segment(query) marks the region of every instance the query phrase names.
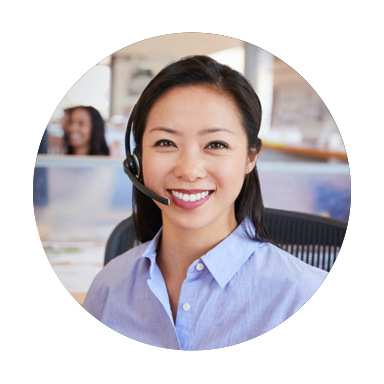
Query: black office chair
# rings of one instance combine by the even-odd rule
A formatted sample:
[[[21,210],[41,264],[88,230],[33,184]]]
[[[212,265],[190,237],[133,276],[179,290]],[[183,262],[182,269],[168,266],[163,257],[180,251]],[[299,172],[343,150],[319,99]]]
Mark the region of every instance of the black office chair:
[[[120,222],[114,229],[109,238],[107,242],[105,253],[104,261],[104,265],[117,256],[136,246],[140,244],[140,242],[137,237],[134,223],[133,216],[131,216],[126,219]]]
[[[277,245],[301,260],[313,266],[329,271],[333,265],[337,257],[343,241],[347,226],[347,222],[337,220],[309,214],[281,210],[268,208],[265,208],[265,224],[271,237]],[[122,221],[113,231],[108,240],[105,253],[104,266],[112,259],[139,244],[136,233],[132,215],[130,217]]]
[[[283,249],[310,265],[329,271],[332,267],[337,257],[344,239],[347,227],[347,222],[325,217],[310,214],[267,208],[265,210],[265,224],[272,239]]]

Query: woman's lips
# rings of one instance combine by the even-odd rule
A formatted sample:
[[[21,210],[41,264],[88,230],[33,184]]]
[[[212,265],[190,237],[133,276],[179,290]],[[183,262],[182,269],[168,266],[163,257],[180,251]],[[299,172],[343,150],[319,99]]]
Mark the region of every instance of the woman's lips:
[[[174,190],[168,190],[168,194],[169,194],[173,203],[177,206],[183,209],[190,210],[200,207],[202,205],[209,199],[213,192],[212,190],[195,189],[193,190],[176,189]]]
[[[73,133],[68,136],[71,143],[75,143],[82,140],[82,135],[78,133]]]

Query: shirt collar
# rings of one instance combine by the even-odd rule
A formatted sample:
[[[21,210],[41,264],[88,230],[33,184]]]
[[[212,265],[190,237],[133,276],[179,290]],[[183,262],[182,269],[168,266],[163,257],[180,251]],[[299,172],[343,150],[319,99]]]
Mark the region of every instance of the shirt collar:
[[[247,222],[243,222],[226,238],[215,247],[204,255],[201,259],[222,289],[231,280],[254,252],[258,243],[248,237],[245,232],[245,226],[249,224]],[[156,261],[157,249],[158,243],[162,233],[162,227],[154,238],[149,243],[141,257],[146,257],[151,260],[150,270],[149,270],[151,278],[153,278]],[[197,259],[192,265],[196,264],[198,261]]]
[[[245,223],[242,223],[225,239],[201,258],[221,288],[224,288],[226,285],[236,274],[254,252],[257,246],[256,242],[248,237],[245,233],[244,227]]]
[[[147,257],[150,261],[151,262],[149,272],[152,279],[154,276],[154,268],[156,263],[156,259],[158,243],[160,239],[162,232],[162,226],[155,236],[149,243],[147,247],[141,257]]]

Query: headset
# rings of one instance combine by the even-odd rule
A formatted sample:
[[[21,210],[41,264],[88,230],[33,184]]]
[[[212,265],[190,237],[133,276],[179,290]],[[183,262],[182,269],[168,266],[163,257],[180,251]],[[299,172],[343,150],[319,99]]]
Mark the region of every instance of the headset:
[[[167,197],[161,196],[152,191],[146,187],[145,187],[142,174],[142,159],[139,151],[135,148],[131,155],[130,146],[130,138],[132,127],[132,123],[133,113],[135,106],[134,106],[131,111],[128,119],[125,137],[126,158],[123,163],[124,172],[128,175],[134,186],[138,189],[143,193],[152,199],[157,201],[165,205],[170,205],[170,201]]]

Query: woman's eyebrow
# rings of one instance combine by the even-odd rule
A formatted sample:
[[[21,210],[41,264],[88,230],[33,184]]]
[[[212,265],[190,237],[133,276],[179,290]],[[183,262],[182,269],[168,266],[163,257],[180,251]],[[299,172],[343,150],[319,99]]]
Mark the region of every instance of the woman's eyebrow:
[[[209,128],[201,130],[197,133],[200,135],[203,135],[212,133],[221,132],[227,132],[232,134],[236,134],[230,130],[225,128],[215,127],[213,128]]]
[[[215,128],[208,128],[200,130],[198,133],[199,136],[219,132],[227,132],[232,134],[236,134],[233,132],[225,128],[213,127]],[[160,131],[175,135],[179,135],[183,134],[179,131],[166,127],[154,127],[147,133],[150,133],[156,131]]]
[[[163,127],[154,127],[156,128],[152,128],[148,133],[150,133],[156,131],[160,131],[172,134],[179,135],[180,135],[180,132],[172,129],[171,128]]]

